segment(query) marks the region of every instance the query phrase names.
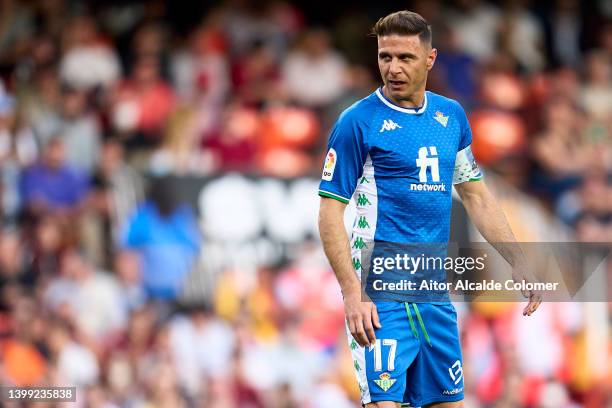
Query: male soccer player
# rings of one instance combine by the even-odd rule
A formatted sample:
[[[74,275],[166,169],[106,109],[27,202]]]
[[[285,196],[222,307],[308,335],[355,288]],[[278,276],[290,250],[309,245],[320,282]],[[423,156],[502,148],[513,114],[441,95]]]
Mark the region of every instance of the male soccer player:
[[[402,10],[380,19],[371,30],[378,40],[378,63],[384,85],[343,112],[332,130],[320,185],[319,229],[324,249],[341,287],[344,299],[347,328],[352,336],[349,340],[363,405],[369,408],[399,407],[401,403],[425,407],[463,407],[462,360],[455,311],[450,302],[374,302],[362,299],[358,270],[363,267],[362,251],[370,243],[448,243],[449,235],[452,184],[456,188],[471,219],[480,232],[513,266],[515,280],[527,279],[525,261],[517,247],[494,244],[516,242],[502,211],[485,185],[470,149],[472,138],[466,114],[458,102],[425,90],[427,75],[434,65],[438,51],[432,47],[430,26],[419,14]],[[357,205],[357,217],[350,242],[343,224],[344,209],[353,195]],[[529,302],[522,314],[531,315],[540,303],[540,294],[528,292]]]

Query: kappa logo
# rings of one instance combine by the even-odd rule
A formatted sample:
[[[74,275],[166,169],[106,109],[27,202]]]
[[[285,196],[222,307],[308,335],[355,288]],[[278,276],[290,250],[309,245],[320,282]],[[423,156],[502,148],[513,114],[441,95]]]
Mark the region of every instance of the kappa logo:
[[[449,117],[444,115],[442,112],[438,111],[435,114],[435,116],[433,118],[438,122],[444,127],[446,127],[448,123]]]
[[[402,127],[393,121],[391,120],[385,120],[384,119],[383,124],[379,132],[381,133],[384,131],[390,131],[395,130]]]
[[[334,171],[337,161],[337,155],[336,151],[331,147],[328,152],[325,160],[324,167],[322,175],[322,179],[326,181],[331,181],[333,177]]]

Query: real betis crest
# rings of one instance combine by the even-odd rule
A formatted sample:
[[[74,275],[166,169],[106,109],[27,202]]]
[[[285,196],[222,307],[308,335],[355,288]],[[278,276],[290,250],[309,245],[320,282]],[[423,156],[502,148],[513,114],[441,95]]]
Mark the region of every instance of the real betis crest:
[[[380,374],[379,379],[373,381],[384,391],[388,391],[389,389],[396,381],[395,379],[391,379],[391,377],[389,373],[384,373]]]
[[[438,111],[435,114],[434,119],[440,123],[443,127],[446,127],[448,122],[449,117],[444,115],[442,112]]]

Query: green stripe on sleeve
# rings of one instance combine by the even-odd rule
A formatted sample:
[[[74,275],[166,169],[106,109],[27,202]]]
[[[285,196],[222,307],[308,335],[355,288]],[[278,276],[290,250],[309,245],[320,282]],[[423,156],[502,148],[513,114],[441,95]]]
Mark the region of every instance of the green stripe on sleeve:
[[[331,198],[341,202],[345,204],[348,204],[350,200],[343,197],[326,191],[320,190],[319,189],[318,195],[324,197]]]

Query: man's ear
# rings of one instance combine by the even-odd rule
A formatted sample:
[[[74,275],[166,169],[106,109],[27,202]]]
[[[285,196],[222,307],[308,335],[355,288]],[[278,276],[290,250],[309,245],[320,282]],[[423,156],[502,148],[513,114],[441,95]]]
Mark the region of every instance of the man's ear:
[[[432,48],[429,53],[426,64],[427,68],[427,70],[431,70],[433,68],[437,55],[437,49],[433,48]]]

